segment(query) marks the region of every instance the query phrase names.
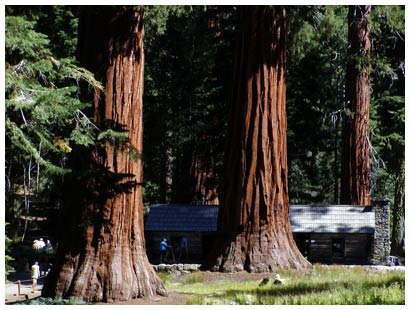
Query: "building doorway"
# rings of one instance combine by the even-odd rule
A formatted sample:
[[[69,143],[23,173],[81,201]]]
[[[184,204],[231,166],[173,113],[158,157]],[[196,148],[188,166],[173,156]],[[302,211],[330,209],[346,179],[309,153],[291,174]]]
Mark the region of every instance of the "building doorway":
[[[295,234],[294,238],[297,246],[302,255],[306,258],[309,259],[310,255],[310,235],[308,234]]]

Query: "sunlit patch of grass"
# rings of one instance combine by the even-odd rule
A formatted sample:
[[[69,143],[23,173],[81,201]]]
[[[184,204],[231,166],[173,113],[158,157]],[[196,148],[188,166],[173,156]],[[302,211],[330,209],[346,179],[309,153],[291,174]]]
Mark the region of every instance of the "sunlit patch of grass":
[[[204,282],[204,278],[202,273],[201,272],[197,272],[195,273],[189,274],[184,278],[183,283],[189,285],[189,284],[202,283]]]
[[[263,286],[259,286],[259,281],[248,281],[242,282],[226,280],[205,284],[191,280],[184,281],[179,285],[171,284],[170,289],[180,293],[193,294],[187,300],[187,304],[223,304],[286,305],[306,305],[310,304],[319,305],[335,305],[358,304],[366,305],[379,304],[404,304],[404,293],[405,277],[404,272],[392,271],[383,273],[377,272],[361,267],[348,268],[340,266],[315,266],[309,274],[292,271],[279,272],[286,281],[281,285],[273,285],[271,281]]]
[[[206,303],[205,298],[202,296],[193,296],[186,299],[186,305],[205,305]]]
[[[171,278],[172,280],[175,276],[174,274],[165,272],[158,272],[157,275],[166,286],[170,284]]]

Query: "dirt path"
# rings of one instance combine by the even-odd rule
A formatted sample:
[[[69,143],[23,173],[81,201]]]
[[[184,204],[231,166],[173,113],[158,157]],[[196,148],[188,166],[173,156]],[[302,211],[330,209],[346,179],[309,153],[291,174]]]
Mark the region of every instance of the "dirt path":
[[[38,297],[41,295],[42,285],[37,285],[36,289],[33,294],[32,290],[31,285],[30,283],[26,284],[26,283],[21,284],[20,294],[22,295],[18,296],[18,285],[14,283],[10,284],[6,284],[5,287],[5,303],[8,304],[12,304],[12,303],[24,301],[28,299],[33,299]]]

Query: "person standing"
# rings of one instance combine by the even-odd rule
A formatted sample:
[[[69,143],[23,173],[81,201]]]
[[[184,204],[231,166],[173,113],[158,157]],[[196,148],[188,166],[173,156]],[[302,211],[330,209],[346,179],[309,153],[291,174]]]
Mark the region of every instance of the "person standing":
[[[164,240],[163,238],[160,244],[160,264],[164,262],[162,261],[165,261],[167,252],[168,244],[167,245],[167,241],[164,237]]]
[[[179,253],[179,261],[182,257],[183,256],[186,260],[188,257],[188,241],[186,236],[184,234],[180,240]]]
[[[48,251],[52,251],[53,249],[53,247],[50,241],[51,240],[47,240],[46,244],[45,245],[45,250]]]
[[[32,288],[32,293],[36,292],[35,291],[36,285],[37,285],[37,281],[40,276],[40,268],[38,262],[35,262],[33,266],[32,264],[31,270]]]

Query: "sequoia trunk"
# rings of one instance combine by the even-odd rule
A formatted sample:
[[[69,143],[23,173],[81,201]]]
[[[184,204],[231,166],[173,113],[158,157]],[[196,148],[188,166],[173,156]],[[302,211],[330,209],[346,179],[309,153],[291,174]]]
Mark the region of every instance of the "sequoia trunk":
[[[348,17],[348,39],[349,45],[346,72],[346,116],[344,121],[343,134],[343,144],[341,182],[341,203],[346,204],[367,206],[371,205],[370,150],[369,127],[368,128],[370,109],[370,51],[371,47],[370,34],[369,17],[371,6],[350,6]]]
[[[310,263],[301,255],[293,239],[289,217],[289,211],[286,131],[285,46],[285,7],[251,6],[239,8],[239,26],[234,67],[234,77],[231,113],[227,139],[227,147],[225,155],[225,178],[222,188],[221,206],[219,217],[219,237],[213,259],[213,270],[227,272],[232,272],[245,270],[251,272],[272,272],[280,268],[304,269],[310,267]]]
[[[65,218],[66,222],[65,235],[59,247],[55,266],[49,276],[42,292],[43,296],[60,297],[76,297],[91,301],[115,301],[166,294],[164,287],[148,261],[144,246],[143,219],[143,208],[141,187],[142,179],[142,104],[144,57],[143,44],[143,9],[136,10],[132,7],[93,7],[84,9],[84,19],[80,20],[79,55],[80,62],[95,73],[97,79],[102,80],[105,87],[104,93],[96,92],[94,98],[94,114],[98,127],[124,131],[126,138],[120,140],[113,137],[101,147],[88,156],[86,152],[74,155],[72,161],[77,169],[84,169],[78,177],[70,176],[67,181]]]
[[[208,157],[206,160],[196,152],[192,155],[191,173],[193,180],[194,188],[193,192],[197,202],[198,203],[202,204],[219,205],[217,182],[218,178],[217,169],[217,162],[216,162],[212,146],[209,146],[209,150]]]

